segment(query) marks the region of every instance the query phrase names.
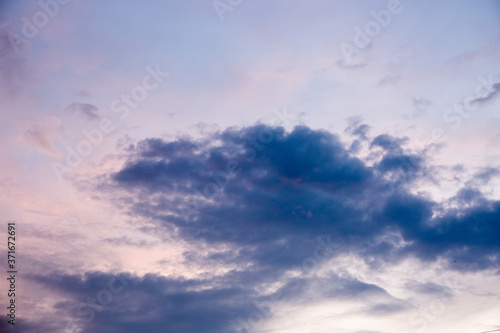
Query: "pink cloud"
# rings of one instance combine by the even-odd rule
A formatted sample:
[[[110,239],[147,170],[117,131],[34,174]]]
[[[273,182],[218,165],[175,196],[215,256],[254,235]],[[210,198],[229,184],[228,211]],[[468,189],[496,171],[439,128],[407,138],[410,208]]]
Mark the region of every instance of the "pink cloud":
[[[59,157],[59,152],[53,148],[53,142],[59,134],[61,127],[61,121],[59,118],[50,116],[44,116],[39,118],[26,129],[23,133],[23,139],[30,149],[37,151],[41,153],[56,157]]]

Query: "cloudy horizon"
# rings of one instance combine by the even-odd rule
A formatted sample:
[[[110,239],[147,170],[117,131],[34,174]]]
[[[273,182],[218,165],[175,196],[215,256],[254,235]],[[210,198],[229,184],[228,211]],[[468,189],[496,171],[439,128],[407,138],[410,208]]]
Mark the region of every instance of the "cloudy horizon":
[[[493,0],[479,2],[442,0],[437,2],[408,0],[344,1],[257,1],[237,0],[148,2],[124,1],[43,0],[37,1],[5,1],[0,4],[0,95],[2,99],[0,182],[6,244],[9,224],[15,223],[15,284],[5,261],[0,300],[4,309],[15,300],[15,321],[4,311],[0,325],[1,332],[125,333],[132,332],[192,333],[320,333],[443,332],[476,333],[500,330],[500,117],[500,4]],[[15,285],[15,297],[7,294]]]

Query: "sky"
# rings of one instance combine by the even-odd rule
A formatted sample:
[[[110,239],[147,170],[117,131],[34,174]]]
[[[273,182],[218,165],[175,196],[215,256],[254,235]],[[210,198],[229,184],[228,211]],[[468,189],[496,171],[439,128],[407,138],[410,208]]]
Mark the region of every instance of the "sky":
[[[15,223],[15,297],[8,296],[10,285],[7,260],[0,278],[1,332],[124,333],[140,332],[165,333],[390,333],[437,332],[478,333],[500,329],[500,1],[428,0],[287,0],[104,1],[62,0],[17,1],[0,1],[0,210],[3,222],[2,234],[7,244],[8,223]],[[15,322],[5,311],[15,300]]]

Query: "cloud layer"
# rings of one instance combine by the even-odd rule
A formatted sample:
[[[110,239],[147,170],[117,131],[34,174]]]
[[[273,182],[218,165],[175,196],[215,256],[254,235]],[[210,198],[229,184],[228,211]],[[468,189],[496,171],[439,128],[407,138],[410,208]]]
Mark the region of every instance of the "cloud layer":
[[[151,332],[244,332],[262,319],[270,317],[270,306],[258,305],[309,297],[325,299],[374,300],[363,311],[368,315],[389,315],[407,309],[409,304],[378,286],[365,283],[352,276],[330,273],[325,276],[309,275],[325,259],[351,254],[359,255],[375,272],[380,265],[394,264],[408,258],[414,258],[431,263],[440,259],[446,269],[471,272],[499,267],[500,202],[486,199],[476,188],[466,186],[446,202],[435,202],[423,193],[414,194],[409,189],[418,181],[433,178],[433,172],[424,153],[405,149],[406,139],[383,134],[372,138],[368,134],[368,126],[358,124],[349,130],[357,135],[358,144],[369,150],[370,162],[355,155],[335,134],[299,126],[289,133],[280,127],[257,125],[244,128],[229,128],[196,140],[185,137],[169,141],[158,138],[145,139],[126,148],[126,163],[118,170],[95,180],[99,195],[109,200],[132,216],[143,216],[149,223],[136,227],[149,234],[160,235],[170,232],[190,244],[208,245],[210,251],[184,252],[184,261],[192,264],[229,268],[220,274],[207,273],[196,279],[177,277],[168,278],[152,274],[141,277],[123,273],[127,292],[114,296],[115,301],[99,310],[84,302],[85,297],[98,294],[115,277],[105,272],[88,273],[84,277],[71,275],[33,276],[33,280],[66,295],[69,303],[82,305],[71,314],[86,332],[136,332],[141,329]],[[413,285],[408,286],[424,294],[447,289],[435,284]],[[476,176],[485,181],[498,170]]]

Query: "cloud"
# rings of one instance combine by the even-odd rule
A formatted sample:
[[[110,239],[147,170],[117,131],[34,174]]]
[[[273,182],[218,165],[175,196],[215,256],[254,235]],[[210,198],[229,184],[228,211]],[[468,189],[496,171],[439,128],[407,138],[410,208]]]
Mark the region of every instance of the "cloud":
[[[72,323],[82,329],[82,332],[119,332],[123,333],[140,331],[181,333],[210,332],[245,332],[245,327],[252,326],[248,319],[254,317],[266,318],[272,315],[272,307],[280,302],[311,302],[319,299],[345,301],[357,300],[369,305],[364,307],[362,311],[372,315],[384,315],[400,311],[405,308],[398,299],[394,298],[383,289],[375,285],[364,283],[351,276],[341,277],[335,274],[315,279],[289,279],[283,287],[270,294],[262,296],[255,291],[255,274],[249,279],[244,274],[200,279],[169,278],[153,274],[147,274],[141,277],[124,273],[114,274],[99,272],[89,272],[82,275],[72,275],[56,273],[48,275],[28,275],[30,280],[56,293],[58,300],[54,306],[67,314],[66,320],[54,319],[50,328],[56,331],[69,327]],[[95,302],[105,294],[108,289],[106,305]],[[36,332],[26,328],[25,332]],[[30,325],[29,321],[23,324]]]
[[[76,97],[87,98],[88,98],[92,95],[86,90],[80,90],[76,92],[75,95]]]
[[[83,117],[88,120],[97,120],[101,118],[98,114],[98,108],[95,106],[91,104],[83,103],[72,103],[66,107],[65,110],[72,112],[74,115],[78,115]]]
[[[491,84],[491,87],[488,87],[488,92],[483,96],[478,97],[472,100],[471,103],[476,104],[483,104],[494,99],[500,92],[500,82],[496,82]]]
[[[488,168],[484,168],[480,171],[474,175],[474,180],[477,180],[485,184],[489,183],[492,179],[499,175],[500,175],[500,169],[498,168],[486,167]]]
[[[140,277],[123,274],[114,275],[100,272],[92,272],[82,276],[53,274],[49,276],[30,276],[31,280],[57,292],[58,296],[65,295],[65,300],[58,303],[56,307],[68,310],[73,319],[69,321],[55,320],[58,330],[62,330],[73,322],[85,332],[118,332],[122,333],[143,331],[152,332],[190,333],[199,332],[213,333],[227,331],[235,328],[238,318],[256,309],[248,300],[252,298],[247,290],[233,286],[215,285],[208,288],[206,281],[173,279],[151,274]],[[115,291],[107,305],[95,303],[96,297],[100,297],[100,290]],[[211,281],[216,285],[218,281]]]
[[[432,102],[426,99],[422,98],[417,98],[413,97],[412,100],[412,104],[413,108],[412,117],[415,118],[422,117],[432,104]]]
[[[381,86],[387,85],[391,85],[396,83],[401,80],[401,77],[399,75],[395,74],[390,74],[381,78],[378,83]]]
[[[362,124],[362,119],[359,117],[352,117],[348,119],[348,126],[345,131],[345,132],[358,137],[361,140],[366,140],[368,139],[368,135],[370,128],[367,124]]]
[[[414,291],[420,294],[440,295],[443,296],[451,297],[452,293],[452,292],[449,287],[439,285],[432,282],[421,283],[419,282],[414,281],[410,281],[405,284],[406,288],[410,290]]]
[[[402,151],[401,147],[407,140],[407,138],[395,138],[387,134],[381,134],[374,138],[371,144],[372,147],[377,146],[383,148],[383,149],[392,153],[399,153]]]
[[[424,153],[405,149],[408,139],[383,134],[370,138],[367,128],[356,124],[349,130],[364,139],[379,158],[378,162],[369,165],[348,150],[336,134],[301,126],[288,133],[284,128],[259,125],[242,128],[228,128],[196,140],[185,137],[174,140],[148,138],[127,147],[124,152],[127,158],[122,167],[107,175],[96,177],[96,195],[112,202],[132,216],[145,218],[147,224],[136,226],[143,232],[150,233],[160,239],[167,231],[190,244],[192,249],[183,253],[184,262],[191,267],[226,267],[217,274],[207,272],[188,279],[180,275],[166,277],[156,274],[138,276],[123,272],[115,273],[127,280],[127,287],[92,317],[86,300],[95,296],[115,278],[110,272],[95,272],[82,275],[56,274],[30,276],[32,280],[53,290],[58,296],[57,308],[74,309],[69,316],[83,327],[83,332],[135,332],[141,330],[152,332],[244,332],[252,316],[262,319],[272,317],[274,307],[280,304],[313,304],[318,301],[359,302],[358,312],[370,316],[390,316],[410,308],[411,302],[394,296],[378,285],[344,273],[319,270],[320,264],[310,261],[315,257],[326,259],[355,253],[374,271],[408,258],[417,258],[423,262],[441,263],[443,268],[459,271],[475,271],[499,267],[500,202],[486,199],[480,193],[464,189],[448,200],[461,203],[456,206],[434,201],[423,194],[414,194],[410,190],[412,184],[422,178],[430,167]],[[449,290],[436,284],[410,281],[406,287],[416,293],[449,295]],[[105,240],[112,244],[132,247],[146,245],[126,237]]]
[[[276,269],[286,269],[297,264],[310,253],[318,236],[330,235],[341,252],[354,250],[364,254],[370,251],[382,260],[389,254],[393,257],[415,256],[424,260],[435,260],[439,258],[461,258],[460,264],[453,266],[458,269],[480,269],[499,266],[493,255],[498,253],[499,247],[493,240],[500,230],[496,221],[500,213],[500,202],[485,200],[461,208],[446,210],[443,203],[435,202],[422,195],[412,194],[409,190],[413,182],[427,177],[426,156],[421,152],[409,152],[403,147],[409,139],[382,134],[371,140],[371,148],[381,147],[379,162],[371,166],[351,154],[336,135],[323,131],[317,131],[301,126],[287,134],[283,128],[258,125],[241,129],[230,128],[198,141],[181,140],[168,142],[158,139],[149,139],[139,142],[129,154],[129,160],[121,169],[111,175],[106,186],[122,194],[121,202],[135,202],[126,206],[130,213],[158,220],[157,229],[175,227],[181,237],[190,241],[232,245],[241,250],[237,258],[243,262],[253,262]],[[389,243],[377,244],[372,241],[389,233],[399,233],[408,244],[403,247]],[[456,197],[463,201],[475,200],[463,193]],[[155,197],[154,203],[143,198]],[[233,166],[233,173],[227,171],[228,166]],[[288,250],[293,245],[293,254]],[[359,133],[366,136],[366,130]]]
[[[59,157],[59,153],[53,146],[53,141],[59,134],[61,127],[61,122],[59,118],[55,117],[48,116],[44,116],[37,119],[34,123],[30,125],[30,128],[24,131],[23,136],[25,140],[31,148],[54,157]]]

